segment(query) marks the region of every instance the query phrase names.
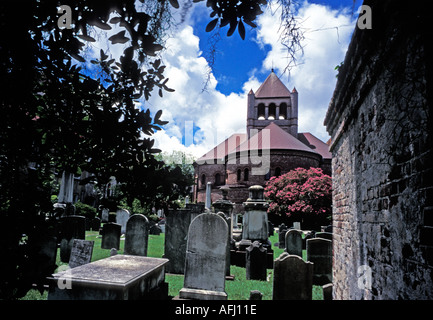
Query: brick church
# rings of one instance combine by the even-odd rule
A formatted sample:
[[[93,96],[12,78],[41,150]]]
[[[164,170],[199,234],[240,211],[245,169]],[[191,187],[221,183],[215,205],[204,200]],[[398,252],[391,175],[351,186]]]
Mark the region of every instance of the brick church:
[[[194,188],[193,201],[205,202],[206,196],[206,186],[209,181],[212,185],[211,195],[212,203],[223,196],[219,189],[223,186],[229,187],[228,199],[235,203],[234,214],[243,212],[242,204],[248,197],[248,188],[253,185],[264,185],[273,176],[278,176],[298,167],[308,168],[313,167],[322,168],[325,173],[331,175],[331,154],[328,150],[328,145],[310,133],[298,133],[298,93],[295,88],[290,92],[273,71],[254,94],[253,89],[248,93],[246,128],[246,133],[235,133],[194,162],[196,184]]]

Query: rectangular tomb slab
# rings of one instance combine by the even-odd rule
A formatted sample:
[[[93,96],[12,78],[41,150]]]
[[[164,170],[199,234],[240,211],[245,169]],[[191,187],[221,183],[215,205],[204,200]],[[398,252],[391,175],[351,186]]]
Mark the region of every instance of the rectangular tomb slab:
[[[48,297],[49,300],[127,300],[150,299],[166,299],[168,295],[167,291],[168,287],[165,281],[165,267],[169,260],[167,259],[138,256],[124,255],[117,255],[54,274],[49,278],[50,286]]]

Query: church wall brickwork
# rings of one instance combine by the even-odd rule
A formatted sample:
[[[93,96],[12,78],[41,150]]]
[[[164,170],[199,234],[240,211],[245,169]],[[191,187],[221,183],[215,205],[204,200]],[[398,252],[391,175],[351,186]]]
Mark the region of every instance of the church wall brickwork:
[[[423,8],[410,8],[409,12],[399,12],[397,1],[364,2],[371,5],[374,16],[382,18],[373,21],[373,30],[356,30],[349,47],[325,121],[327,129],[331,136],[333,191],[333,299],[433,299],[433,160],[431,112],[433,83],[432,79],[433,69],[430,60],[432,56],[431,36],[416,32],[428,19]]]

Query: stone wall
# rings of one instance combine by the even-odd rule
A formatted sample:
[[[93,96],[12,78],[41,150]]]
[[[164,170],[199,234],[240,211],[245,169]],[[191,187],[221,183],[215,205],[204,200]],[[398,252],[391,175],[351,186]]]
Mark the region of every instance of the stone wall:
[[[433,208],[432,129],[431,111],[432,101],[432,36],[429,28],[427,7],[406,4],[402,11],[403,1],[365,1],[373,10],[373,30],[356,29],[338,77],[337,85],[325,119],[325,124],[331,136],[333,191],[333,299],[433,299]]]

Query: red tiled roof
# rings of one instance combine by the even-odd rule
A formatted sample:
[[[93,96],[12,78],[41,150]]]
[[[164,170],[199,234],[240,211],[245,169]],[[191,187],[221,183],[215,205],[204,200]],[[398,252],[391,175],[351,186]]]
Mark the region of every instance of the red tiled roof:
[[[310,148],[287,132],[274,123],[273,122],[253,136],[247,141],[244,142],[235,149],[239,152],[250,150],[270,149],[275,150],[295,150],[308,152],[317,153],[317,152]],[[269,144],[267,138],[263,139],[263,133],[269,134]],[[270,131],[263,131],[267,129]]]
[[[313,134],[309,133],[298,133],[298,139],[321,155],[323,159],[331,159],[333,155],[329,151],[329,145],[316,137]]]
[[[282,97],[290,97],[290,92],[287,88],[281,81],[276,74],[272,71],[270,74],[262,84],[257,90],[255,94],[256,99],[257,98]]]
[[[211,150],[198,159],[196,160],[198,161],[202,161],[214,159],[222,159],[240,144],[241,144],[247,139],[247,135],[242,133],[236,133],[231,136],[219,144]]]

